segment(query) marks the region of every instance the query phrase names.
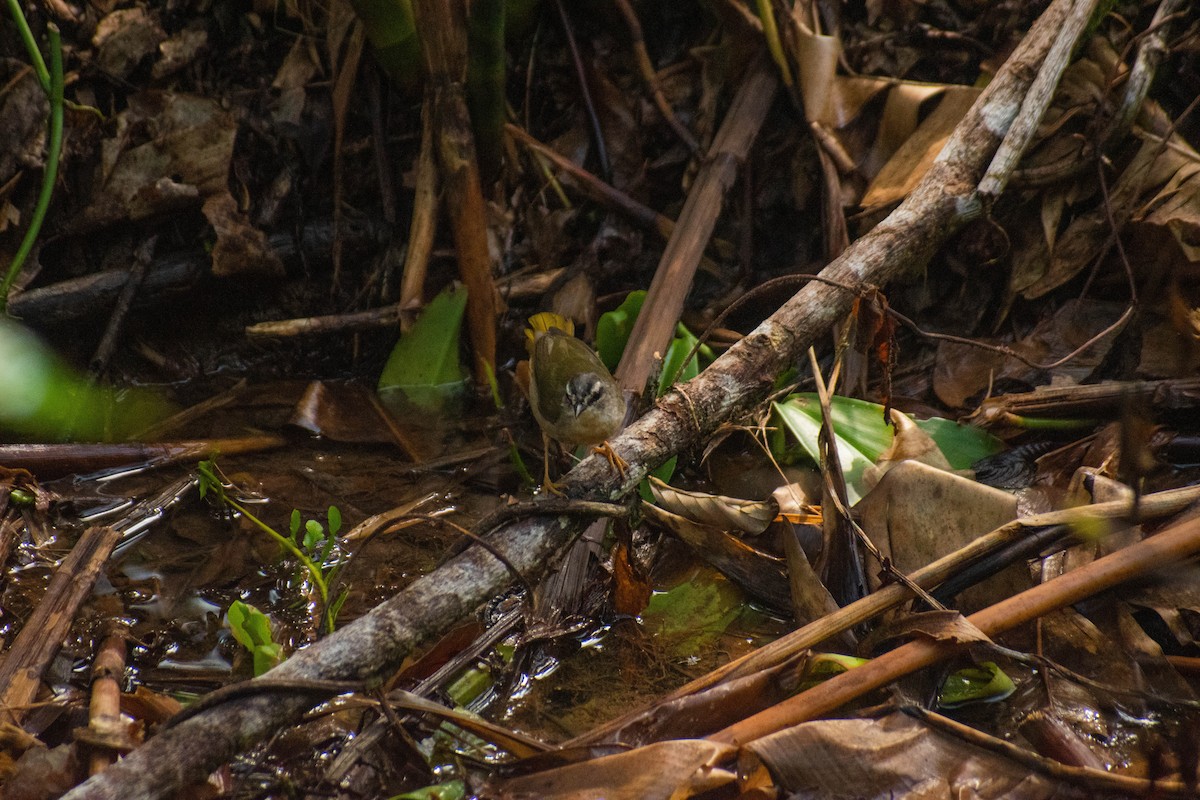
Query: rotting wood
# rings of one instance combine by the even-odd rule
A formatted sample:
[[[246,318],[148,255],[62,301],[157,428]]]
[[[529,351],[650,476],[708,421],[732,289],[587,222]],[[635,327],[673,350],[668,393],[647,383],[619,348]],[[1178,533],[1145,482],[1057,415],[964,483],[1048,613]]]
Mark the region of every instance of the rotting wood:
[[[120,268],[98,272],[15,294],[9,300],[8,313],[31,327],[43,329],[91,317],[112,307],[130,279],[130,269]],[[167,302],[171,298],[185,296],[196,289],[208,274],[211,257],[200,250],[193,252],[157,257],[149,266],[133,304],[135,308]],[[329,254],[332,244],[332,223],[320,222],[306,226],[299,237],[289,233],[277,234],[267,238],[270,249],[284,262],[299,258],[302,254],[313,257]],[[357,227],[346,240],[356,246],[374,242],[377,233],[368,228]]]
[[[628,495],[652,468],[696,443],[767,397],[776,376],[849,311],[855,292],[814,281],[700,375],[661,398],[655,408],[609,442],[629,465],[623,478],[601,457],[589,456],[562,479],[568,491],[600,500]],[[823,271],[821,276],[843,286],[883,285],[926,264],[938,247],[979,209],[973,192],[1073,2],[1056,0],[1038,20],[954,132],[933,167],[900,207]],[[346,627],[303,650],[268,674],[273,678],[374,680],[396,668],[414,649],[449,628],[511,582],[509,571],[478,546],[472,546]],[[156,737],[118,763],[65,795],[68,800],[168,796],[186,782],[202,779],[209,771],[282,726],[295,721],[312,703],[304,697],[249,697],[206,711]],[[587,522],[557,515],[551,517],[519,520],[491,534],[490,543],[531,580],[543,575]]]
[[[128,626],[111,620],[106,626],[106,633],[99,646],[92,667],[92,678],[88,728],[89,744],[95,749],[89,760],[89,774],[97,774],[114,762],[119,754],[133,748],[134,744],[129,737],[120,715],[121,685],[127,653],[126,640],[129,634]]]
[[[88,596],[106,561],[120,538],[119,531],[109,527],[91,527],[85,531],[71,551],[55,571],[43,598],[20,631],[0,664],[0,701],[4,721],[19,725],[25,714],[24,709],[36,696],[43,674],[59,650],[81,605]]]

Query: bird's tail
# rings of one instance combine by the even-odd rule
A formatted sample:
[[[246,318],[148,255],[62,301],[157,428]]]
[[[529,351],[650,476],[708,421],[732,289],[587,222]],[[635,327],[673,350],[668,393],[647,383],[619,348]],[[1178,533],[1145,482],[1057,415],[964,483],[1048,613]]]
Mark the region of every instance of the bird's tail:
[[[529,326],[526,330],[527,347],[531,349],[534,343],[539,336],[550,331],[557,330],[570,336],[574,336],[574,324],[572,320],[554,312],[541,312],[532,316],[528,320]]]

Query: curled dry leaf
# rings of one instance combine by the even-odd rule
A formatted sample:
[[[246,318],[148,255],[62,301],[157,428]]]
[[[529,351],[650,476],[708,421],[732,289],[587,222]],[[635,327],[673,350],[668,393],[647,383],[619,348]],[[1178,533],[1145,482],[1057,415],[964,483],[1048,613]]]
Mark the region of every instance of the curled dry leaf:
[[[790,602],[788,582],[782,559],[754,548],[732,535],[717,527],[701,524],[663,510],[653,505],[645,505],[644,510],[646,518],[673,534],[690,546],[699,557],[721,572],[751,597],[776,609],[788,609]]]
[[[775,518],[780,508],[772,497],[764,501],[753,501],[705,493],[684,491],[671,486],[653,476],[649,476],[650,486],[656,504],[663,509],[698,523],[719,528],[754,534],[762,533]]]
[[[895,465],[906,460],[918,461],[939,470],[951,471],[952,467],[934,440],[905,414],[895,409],[890,409],[890,417],[895,427],[895,435],[892,442],[876,462],[864,472],[864,483],[869,487],[874,487],[884,475]]]

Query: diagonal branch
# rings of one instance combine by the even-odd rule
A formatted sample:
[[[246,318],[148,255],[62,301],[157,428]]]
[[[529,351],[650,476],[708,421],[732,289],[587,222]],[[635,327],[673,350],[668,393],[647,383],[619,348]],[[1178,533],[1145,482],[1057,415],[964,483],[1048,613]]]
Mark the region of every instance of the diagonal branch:
[[[813,281],[698,377],[664,396],[655,408],[610,443],[630,465],[623,479],[603,458],[588,457],[563,480],[572,494],[611,499],[629,494],[650,469],[699,442],[722,424],[735,418],[766,398],[775,377],[847,313],[856,292]],[[938,247],[980,209],[975,189],[1069,13],[1087,13],[1095,0],[1054,0],[963,120],[927,175],[899,208],[824,270],[821,277],[849,286],[883,285],[926,264]],[[346,627],[301,652],[268,674],[271,679],[376,680],[399,665],[413,650],[451,626],[506,586],[511,576],[503,565],[479,547],[471,547]],[[297,718],[312,704],[308,698],[277,696],[243,698],[206,711],[157,736],[117,764],[65,795],[69,800],[165,797]],[[490,543],[531,580],[543,574],[586,522],[559,515],[520,520],[492,534]]]

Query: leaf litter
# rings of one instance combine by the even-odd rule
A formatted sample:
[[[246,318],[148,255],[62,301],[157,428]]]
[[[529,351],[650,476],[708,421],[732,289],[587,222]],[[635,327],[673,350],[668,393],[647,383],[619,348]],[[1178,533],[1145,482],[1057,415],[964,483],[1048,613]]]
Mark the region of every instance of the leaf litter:
[[[487,796],[674,796],[778,790],[811,795],[949,794],[986,775],[994,797],[1180,791],[1194,780],[1194,563],[1154,569],[1113,596],[1044,613],[1009,632],[954,639],[920,671],[885,673],[878,691],[820,721],[757,722],[797,690],[809,648],[850,651],[869,660],[827,682],[842,687],[908,646],[882,635],[938,605],[981,614],[1032,587],[1140,550],[1188,501],[1194,474],[1196,123],[1173,93],[1155,88],[1126,128],[1115,89],[1132,76],[1129,30],[1107,20],[1078,54],[1011,185],[985,217],[968,223],[915,278],[882,289],[899,317],[889,355],[840,333],[816,355],[825,382],[859,386],[908,431],[888,455],[850,456],[863,434],[852,422],[833,423],[855,525],[846,525],[829,488],[789,488],[803,511],[741,528],[727,510],[691,522],[702,534],[654,521],[657,510],[587,542],[576,599],[533,609],[528,621],[479,646],[447,642],[441,662],[391,672],[385,687],[436,695],[454,675],[484,675],[470,709],[559,749],[560,767],[539,759],[507,765],[485,731],[392,709],[410,740],[375,770],[363,761],[379,698],[327,685],[325,712],[209,777],[216,791],[281,792],[279,780],[315,788],[351,779],[362,793],[400,794],[454,775],[459,791]],[[85,363],[109,315],[77,281],[124,268],[137,243],[158,232],[157,253],[207,253],[202,279],[162,292],[152,260],[104,379],[120,386],[154,384],[184,412],[156,428],[154,442],[218,442],[235,489],[281,531],[292,509],[319,521],[336,505],[351,524],[340,629],[476,540],[458,532],[531,490],[520,479],[537,437],[512,378],[525,312],[551,306],[592,330],[632,290],[650,288],[666,217],[680,218],[700,167],[678,125],[711,148],[746,61],[773,29],[796,85],[782,87],[724,205],[682,315],[692,334],[752,331],[779,298],[752,290],[778,274],[812,272],[914,191],[986,81],[1040,11],[898,3],[822,12],[802,3],[763,26],[762,7],[634,7],[662,96],[651,98],[618,16],[542,3],[533,26],[509,32],[507,98],[521,130],[609,182],[623,199],[590,192],[513,137],[505,141],[501,179],[486,189],[486,259],[507,288],[494,363],[477,337],[449,373],[493,381],[457,415],[387,414],[357,387],[376,382],[411,300],[400,302],[404,246],[421,140],[419,92],[357,51],[347,6],[323,11],[297,2],[268,13],[221,3],[210,21],[185,9],[37,10],[34,31],[54,16],[67,33],[74,102],[100,110],[68,109],[68,154],[47,237],[19,286],[55,291],[57,324],[25,318],[70,359]],[[35,693],[5,698],[30,739],[11,739],[5,785],[67,789],[83,777],[80,741],[62,731],[86,726],[83,673],[107,621],[122,623],[131,643],[123,689],[190,700],[251,675],[253,659],[222,621],[235,601],[261,607],[256,646],[301,655],[326,636],[312,581],[241,517],[216,514],[182,488],[175,511],[122,516],[188,470],[131,450],[102,457],[84,443],[69,456],[76,478],[54,483],[38,464],[39,435],[3,447],[10,472],[2,483],[8,653],[62,557],[89,523],[149,532],[106,565]],[[825,468],[819,405],[804,427],[748,414],[704,460],[682,457],[672,482],[697,504],[768,503],[783,476],[726,491],[720,460],[735,451],[762,475]],[[1028,484],[1011,493],[977,484],[941,435],[976,409],[1005,408],[975,418],[1010,447]],[[833,534],[867,549],[871,594],[823,617],[799,600]],[[416,295],[428,300],[450,283],[465,223],[453,215],[435,236]],[[22,158],[0,177],[8,237],[23,227],[36,190],[36,159]],[[1011,694],[937,705],[944,679],[992,665],[1015,683]],[[1161,69],[1198,84],[1184,61],[1197,29],[1186,15],[1175,22]],[[329,219],[332,246],[283,257],[273,239]],[[994,538],[980,585],[909,595],[951,579]],[[484,628],[521,617],[521,592],[499,595],[477,614]],[[246,337],[251,324],[294,319],[319,339]],[[163,719],[122,693],[124,719],[167,739]],[[4,129],[6,153],[37,152],[41,125]],[[1132,2],[1120,10],[1143,31],[1156,7]],[[1096,388],[1112,396],[1080,413],[1072,404]],[[804,363],[778,386],[812,388]],[[289,435],[286,449],[266,455],[264,432]],[[1059,518],[1059,508],[1092,504],[1097,511]],[[974,625],[948,610],[947,630]],[[23,99],[21,118],[44,112]]]

